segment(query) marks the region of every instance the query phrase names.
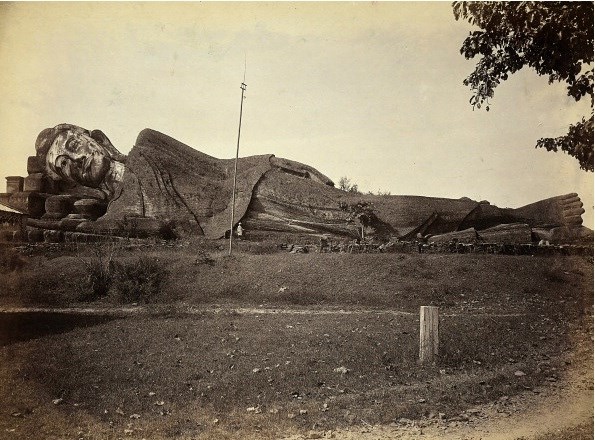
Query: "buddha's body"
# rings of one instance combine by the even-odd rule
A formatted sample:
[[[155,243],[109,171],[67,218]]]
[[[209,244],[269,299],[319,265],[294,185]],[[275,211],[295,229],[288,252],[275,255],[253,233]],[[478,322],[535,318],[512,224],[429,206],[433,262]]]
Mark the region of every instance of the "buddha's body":
[[[203,235],[208,238],[221,238],[229,230],[234,161],[213,158],[158,132],[147,129],[142,131],[128,157],[121,155],[100,131],[88,132],[79,127],[64,125],[42,131],[37,145],[38,156],[44,164],[45,173],[55,180],[67,182],[70,186],[57,192],[80,198],[95,198],[107,202],[107,210],[99,219],[77,218],[75,223],[51,217],[53,228],[60,227],[60,221],[73,230],[90,233],[130,233],[131,225],[146,231],[157,231],[164,223],[174,228],[178,234]],[[337,189],[327,177],[309,166],[268,155],[243,158],[239,159],[234,224],[241,220],[245,231],[278,231],[315,234],[326,233],[356,237],[363,225],[380,236],[413,237],[420,235],[452,233],[472,228],[481,231],[503,224],[522,224],[530,231],[581,228],[582,203],[576,194],[551,198],[517,209],[502,209],[489,204],[468,199],[450,199],[415,196],[380,196],[356,194]],[[31,226],[43,227],[43,220],[32,220]]]

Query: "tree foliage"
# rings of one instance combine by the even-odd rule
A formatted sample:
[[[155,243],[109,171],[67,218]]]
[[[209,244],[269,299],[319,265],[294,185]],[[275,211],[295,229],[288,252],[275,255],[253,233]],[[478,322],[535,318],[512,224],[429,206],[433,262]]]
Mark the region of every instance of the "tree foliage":
[[[484,104],[487,112],[496,87],[524,66],[532,67],[539,75],[548,75],[550,84],[556,81],[566,83],[568,95],[577,101],[589,94],[593,107],[593,68],[589,66],[593,64],[593,25],[594,15],[593,2],[470,2],[458,1],[453,3],[454,16],[457,20],[464,19],[481,29],[471,32],[464,41],[460,51],[468,60],[480,56],[474,71],[462,82],[472,90],[471,105],[479,110]],[[590,117],[570,126],[568,134],[555,138],[543,138],[537,141],[536,147],[542,147],[550,151],[561,150],[578,159],[581,169],[593,171],[593,111]]]
[[[340,189],[347,192],[355,193],[359,194],[360,192],[357,184],[350,181],[352,180],[345,176],[344,176],[339,179],[338,185],[339,189]]]

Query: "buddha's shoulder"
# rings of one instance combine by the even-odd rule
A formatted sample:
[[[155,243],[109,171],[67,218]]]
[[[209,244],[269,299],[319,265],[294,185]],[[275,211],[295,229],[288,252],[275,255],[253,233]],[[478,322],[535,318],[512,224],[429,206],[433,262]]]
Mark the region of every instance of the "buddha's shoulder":
[[[176,159],[195,161],[204,161],[211,162],[219,160],[202,152],[172,137],[150,128],[146,128],[141,131],[138,136],[135,144],[130,153],[131,157],[140,156],[157,159],[178,158]]]

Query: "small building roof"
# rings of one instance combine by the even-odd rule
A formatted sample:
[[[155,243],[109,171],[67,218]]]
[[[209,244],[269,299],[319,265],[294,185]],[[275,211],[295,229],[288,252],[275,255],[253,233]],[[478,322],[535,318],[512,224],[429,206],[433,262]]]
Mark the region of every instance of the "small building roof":
[[[16,214],[26,215],[27,214],[23,212],[10,207],[2,203],[0,203],[0,211],[9,213]]]

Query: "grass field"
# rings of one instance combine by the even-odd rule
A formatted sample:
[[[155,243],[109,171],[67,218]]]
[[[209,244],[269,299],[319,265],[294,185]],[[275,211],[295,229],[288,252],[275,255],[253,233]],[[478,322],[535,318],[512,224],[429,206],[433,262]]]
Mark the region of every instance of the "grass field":
[[[593,262],[591,258],[484,255],[352,254],[293,254],[243,247],[231,258],[212,244],[208,249],[186,246],[119,249],[115,260],[121,263],[142,257],[156,260],[169,272],[159,293],[140,301],[144,312],[121,317],[50,314],[15,314],[4,317],[0,325],[0,432],[11,438],[278,438],[289,433],[332,430],[343,427],[387,424],[404,419],[429,419],[460,420],[464,410],[529,391],[537,393],[564,380],[568,371],[579,364],[592,362]],[[120,307],[123,299],[113,292],[93,302],[84,302],[84,259],[94,258],[90,249],[28,250],[22,264],[2,274],[7,287],[1,299],[3,306]],[[422,368],[417,364],[419,305],[439,305],[441,346],[438,365]]]
[[[592,303],[593,258],[555,256],[545,257],[463,254],[295,254],[275,252],[261,254],[240,250],[230,257],[213,245],[205,252],[203,242],[174,247],[121,247],[116,254],[116,261],[133,261],[143,258],[156,261],[170,273],[158,294],[147,300],[153,303],[169,303],[183,301],[192,304],[211,304],[224,303],[241,305],[328,306],[371,307],[416,312],[420,305],[437,305],[447,310],[508,313],[535,313],[544,307],[572,313],[590,308]],[[83,284],[87,268],[83,262],[95,258],[90,249],[67,250],[59,248],[50,252],[42,250],[31,251],[20,270],[4,273],[6,289],[0,300],[3,304],[68,305],[78,302],[85,292]],[[117,296],[112,295],[102,299],[101,304],[119,303]]]

